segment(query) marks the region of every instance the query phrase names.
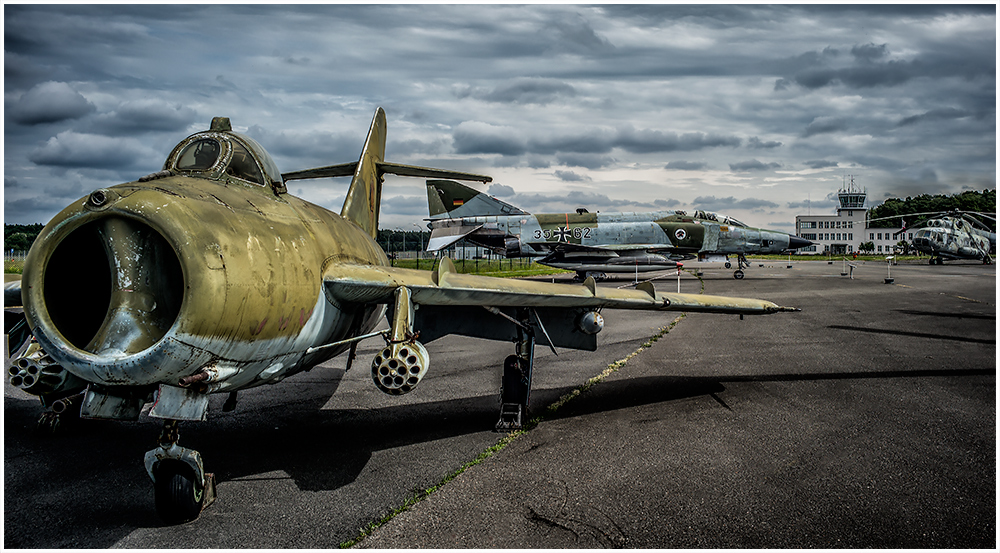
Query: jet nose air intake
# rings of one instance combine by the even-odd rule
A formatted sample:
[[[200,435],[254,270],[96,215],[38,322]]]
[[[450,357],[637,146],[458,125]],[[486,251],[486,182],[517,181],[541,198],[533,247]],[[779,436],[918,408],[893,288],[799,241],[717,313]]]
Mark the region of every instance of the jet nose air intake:
[[[43,266],[42,289],[43,305],[38,311],[40,320],[36,322],[50,338],[87,353],[104,357],[121,357],[142,352],[157,343],[173,325],[180,311],[184,291],[182,270],[177,256],[164,237],[146,223],[117,214],[90,221],[71,232],[52,250]]]

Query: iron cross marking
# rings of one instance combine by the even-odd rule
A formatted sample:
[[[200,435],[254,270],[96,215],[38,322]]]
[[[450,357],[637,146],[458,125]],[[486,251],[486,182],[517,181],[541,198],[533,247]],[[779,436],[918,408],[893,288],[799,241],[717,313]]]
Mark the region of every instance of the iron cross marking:
[[[552,231],[552,235],[556,240],[558,242],[569,242],[569,238],[572,234],[572,232],[569,228],[565,227],[560,227],[557,229]]]

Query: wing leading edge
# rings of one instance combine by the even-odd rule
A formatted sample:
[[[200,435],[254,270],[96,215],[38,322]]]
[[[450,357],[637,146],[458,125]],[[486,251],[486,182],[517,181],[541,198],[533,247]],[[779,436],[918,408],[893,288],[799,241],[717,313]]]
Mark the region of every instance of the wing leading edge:
[[[472,275],[458,273],[450,259],[444,258],[435,272],[382,266],[341,264],[329,266],[323,277],[327,294],[341,302],[372,303],[392,303],[396,290],[401,287],[409,288],[413,303],[421,305],[448,306],[476,306],[542,308],[609,308],[741,314],[766,314],[799,309],[781,306],[765,300],[708,295],[667,293],[656,291],[651,283],[643,283],[633,290],[598,288],[591,277],[581,285],[560,284]]]

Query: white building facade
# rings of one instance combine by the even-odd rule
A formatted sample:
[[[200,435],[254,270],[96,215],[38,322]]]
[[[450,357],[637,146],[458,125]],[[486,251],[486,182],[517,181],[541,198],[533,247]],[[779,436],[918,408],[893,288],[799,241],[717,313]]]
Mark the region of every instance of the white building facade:
[[[874,253],[892,253],[895,245],[904,240],[912,240],[912,232],[900,234],[901,228],[867,228],[867,220],[866,191],[855,188],[852,177],[850,185],[838,192],[839,205],[835,215],[796,215],[796,233],[799,237],[812,241],[815,245],[799,249],[797,253],[820,255],[824,254],[837,255],[847,255],[859,251],[861,243],[872,242],[875,246]]]

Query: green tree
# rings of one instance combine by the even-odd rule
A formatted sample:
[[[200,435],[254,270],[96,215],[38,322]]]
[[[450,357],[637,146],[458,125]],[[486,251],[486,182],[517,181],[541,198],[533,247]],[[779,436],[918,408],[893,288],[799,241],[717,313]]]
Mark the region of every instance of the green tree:
[[[17,251],[27,251],[43,228],[41,224],[22,225],[18,224],[4,224],[4,251],[8,252],[12,250]]]
[[[907,227],[917,226],[931,215],[912,215],[918,213],[930,214],[951,210],[974,211],[995,214],[996,210],[996,191],[988,189],[981,191],[967,191],[953,195],[935,195],[925,194],[914,197],[908,197],[904,199],[891,198],[872,208],[869,213],[869,219],[877,219],[885,217],[893,218],[870,223],[870,227],[889,228],[901,226],[904,219]],[[996,225],[994,221],[984,220],[986,224],[995,231]]]

